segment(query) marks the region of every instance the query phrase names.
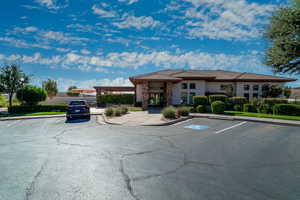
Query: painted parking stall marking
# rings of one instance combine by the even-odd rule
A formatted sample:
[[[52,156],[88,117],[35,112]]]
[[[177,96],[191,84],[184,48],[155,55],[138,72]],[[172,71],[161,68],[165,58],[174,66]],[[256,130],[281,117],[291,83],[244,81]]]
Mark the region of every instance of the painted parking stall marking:
[[[209,126],[201,125],[192,124],[190,125],[184,126],[184,128],[192,129],[197,130],[204,130],[209,128]]]
[[[219,134],[231,129],[241,126],[247,123],[248,122],[242,122],[237,124],[236,124],[232,126],[226,128],[215,132],[217,134]]]

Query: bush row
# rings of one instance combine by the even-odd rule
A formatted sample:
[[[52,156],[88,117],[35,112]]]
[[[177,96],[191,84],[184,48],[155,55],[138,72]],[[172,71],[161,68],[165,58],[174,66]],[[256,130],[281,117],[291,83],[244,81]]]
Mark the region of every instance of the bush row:
[[[66,110],[67,106],[63,105],[35,105],[33,106],[13,106],[8,108],[8,112],[13,114],[24,113],[42,112],[66,112]]]
[[[119,106],[121,107],[110,107],[106,109],[105,110],[105,115],[109,117],[110,117],[117,116],[115,117],[121,116],[128,113],[128,108],[124,106]]]
[[[134,94],[107,94],[103,95],[98,95],[97,98],[97,103],[98,105],[115,104],[123,104],[132,105],[134,102]]]
[[[176,109],[175,107],[171,106],[164,108],[162,112],[162,113],[165,118],[170,119],[174,119],[178,118],[182,116],[189,116],[189,115],[191,108],[189,107],[183,106],[185,107],[180,107]]]

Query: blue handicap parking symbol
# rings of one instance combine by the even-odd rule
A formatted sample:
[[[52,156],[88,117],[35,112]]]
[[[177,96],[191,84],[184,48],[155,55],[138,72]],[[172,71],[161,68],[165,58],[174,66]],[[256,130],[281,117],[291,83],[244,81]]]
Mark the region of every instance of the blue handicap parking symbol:
[[[197,130],[203,130],[209,128],[209,126],[202,125],[198,125],[192,124],[193,125],[184,126],[184,128],[187,128]]]

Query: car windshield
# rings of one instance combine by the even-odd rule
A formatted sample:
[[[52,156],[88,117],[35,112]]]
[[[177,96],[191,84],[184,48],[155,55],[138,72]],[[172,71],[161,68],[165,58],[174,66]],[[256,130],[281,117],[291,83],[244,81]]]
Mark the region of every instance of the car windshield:
[[[85,105],[87,104],[83,101],[74,101],[70,102],[70,105]]]

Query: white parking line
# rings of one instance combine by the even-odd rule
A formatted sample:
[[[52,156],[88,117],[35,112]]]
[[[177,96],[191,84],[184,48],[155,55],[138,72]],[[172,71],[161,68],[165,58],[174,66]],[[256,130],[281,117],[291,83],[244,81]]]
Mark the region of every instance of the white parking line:
[[[227,128],[214,132],[217,134],[224,132],[231,129],[235,128],[244,124],[248,122],[242,122],[240,123],[239,123],[230,127],[227,127]]]

